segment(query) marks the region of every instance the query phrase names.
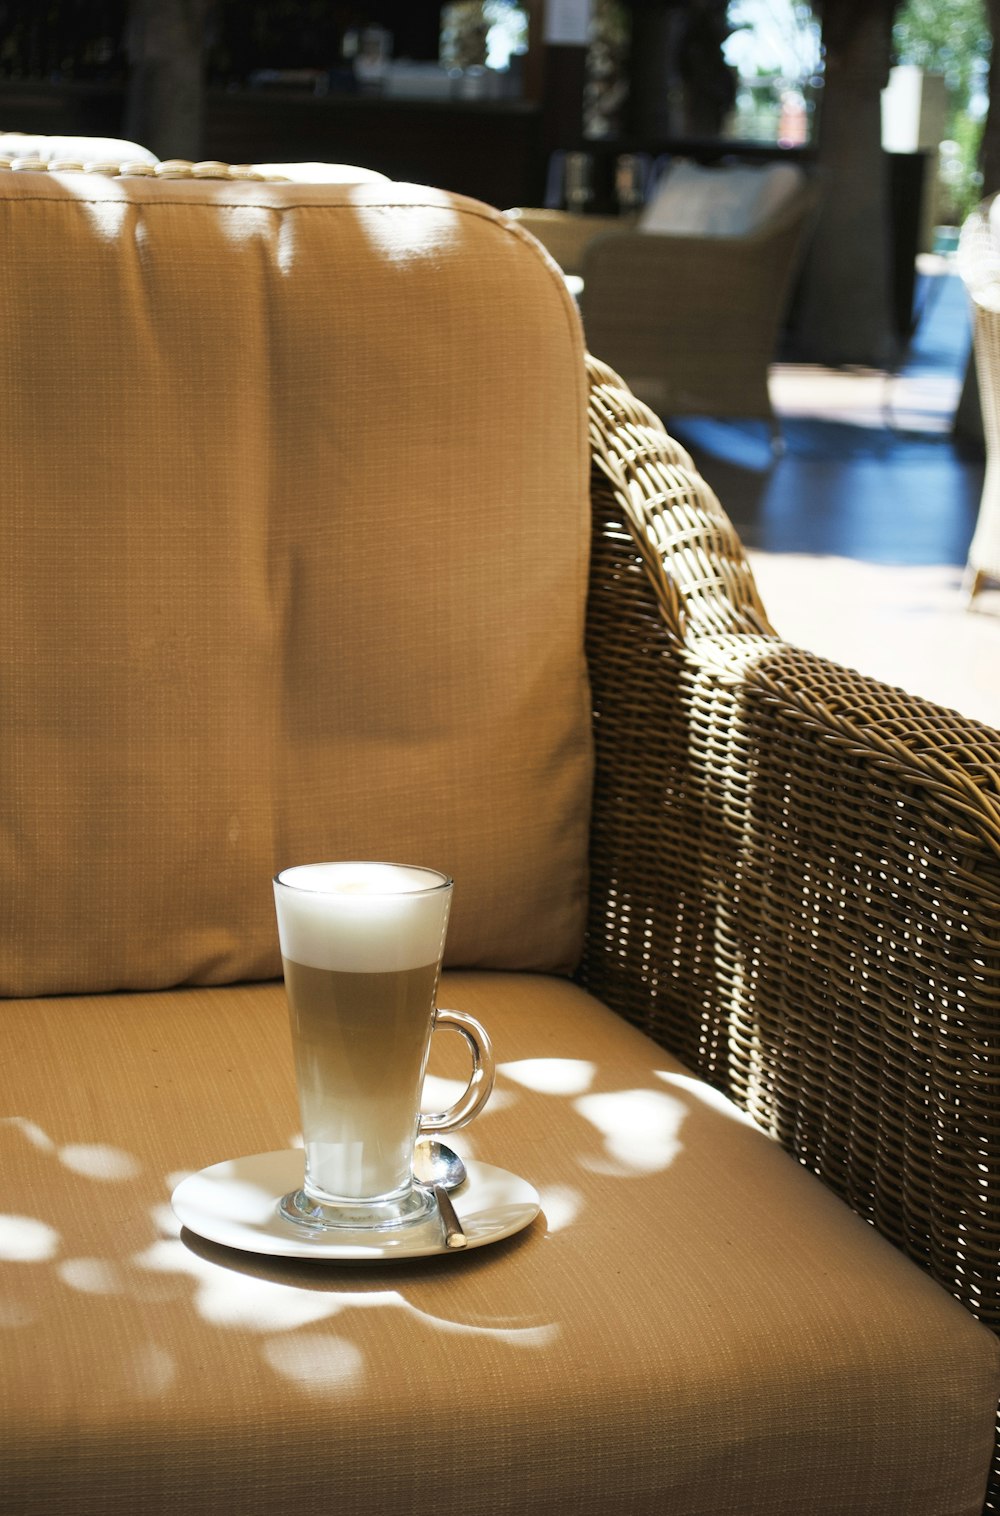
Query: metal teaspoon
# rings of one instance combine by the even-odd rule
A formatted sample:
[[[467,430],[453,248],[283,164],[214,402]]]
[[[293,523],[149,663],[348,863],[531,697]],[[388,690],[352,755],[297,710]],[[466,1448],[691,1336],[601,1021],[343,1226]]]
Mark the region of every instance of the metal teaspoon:
[[[467,1239],[447,1191],[455,1189],[465,1181],[467,1174],[463,1161],[454,1151],[434,1138],[419,1138],[414,1146],[413,1173],[415,1182],[422,1188],[430,1191],[435,1199],[444,1231],[446,1244],[449,1248],[458,1249],[467,1247]]]

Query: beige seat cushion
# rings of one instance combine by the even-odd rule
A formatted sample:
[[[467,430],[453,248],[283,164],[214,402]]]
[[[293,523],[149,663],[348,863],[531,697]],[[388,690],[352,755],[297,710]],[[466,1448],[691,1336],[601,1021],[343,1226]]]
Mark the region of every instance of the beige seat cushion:
[[[331,858],[380,858],[441,868],[458,881],[448,949],[456,965],[550,970],[572,965],[583,935],[591,767],[590,710],[583,644],[589,517],[584,361],[580,323],[561,279],[528,238],[482,206],[411,186],[180,182],[0,174],[0,381],[2,385],[0,557],[0,821],[0,994],[36,994],[269,978],[280,970],[269,877],[281,866]]]
[[[475,1252],[397,1266],[358,1267],[274,1262],[179,1235],[167,1202],[178,1175],[218,1160],[288,1146],[297,1127],[283,991],[277,985],[6,1005],[0,1105],[11,1116],[0,1128],[0,1404],[3,1507],[24,1516],[106,1516],[106,1512],[379,1513],[437,1516],[448,1510],[698,1516],[970,1516],[982,1505],[1000,1377],[997,1340],[793,1161],[651,1043],[564,981],[506,975],[447,976],[441,1002],[478,1013],[493,1032],[501,1072],[491,1107],[465,1138],[466,1151],[526,1176],[539,1187],[545,1212],[519,1237]]]

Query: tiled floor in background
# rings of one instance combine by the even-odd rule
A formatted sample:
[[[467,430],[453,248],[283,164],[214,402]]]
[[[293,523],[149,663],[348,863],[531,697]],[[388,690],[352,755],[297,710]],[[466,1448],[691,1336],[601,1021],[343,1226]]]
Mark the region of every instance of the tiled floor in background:
[[[1000,728],[1000,588],[980,597],[971,611],[962,590],[962,573],[978,507],[984,467],[981,447],[955,439],[951,431],[969,349],[969,314],[962,284],[941,262],[927,261],[919,282],[918,303],[925,302],[913,341],[898,376],[780,364],[772,377],[772,395],[782,420],[786,451],[774,459],[764,428],[755,424],[679,419],[672,427],[719,496],[749,550],[771,621],[784,637]]]

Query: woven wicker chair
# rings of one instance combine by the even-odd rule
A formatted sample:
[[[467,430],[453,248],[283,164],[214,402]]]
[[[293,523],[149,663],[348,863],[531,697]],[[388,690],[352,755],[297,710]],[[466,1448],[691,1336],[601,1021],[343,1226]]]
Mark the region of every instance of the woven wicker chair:
[[[806,1168],[991,1329],[1000,1329],[1000,765],[995,732],[783,643],[769,624],[740,543],[716,497],[657,419],[604,363],[587,360],[593,533],[586,631],[596,742],[587,941],[576,981],[743,1108],[800,1166],[726,1109],[715,1114],[740,1163],[779,1160],[781,1180],[878,1274],[916,1289],[949,1340],[976,1340],[980,1420],[995,1364],[990,1337],[829,1197]],[[278,1260],[248,1262],[209,1242],[136,1243],[160,1217],[166,1156],[207,1142],[287,1141],[288,1094],[273,1070],[281,1043],[277,985],[229,983],[213,963],[210,978],[148,992],[23,995],[0,1008],[9,1033],[2,1075],[16,1116],[0,1177],[13,1212],[44,1206],[93,1250],[132,1238],[138,1261],[62,1256],[45,1227],[10,1233],[50,1314],[16,1337],[17,1309],[6,1310],[0,1381],[25,1433],[0,1449],[0,1478],[30,1512],[236,1508],[271,1515],[335,1486],[339,1510],[435,1511],[477,1478],[489,1510],[662,1511],[664,1479],[691,1448],[674,1444],[651,1339],[666,1333],[678,1304],[657,1282],[678,1246],[674,1198],[639,1215],[618,1170],[579,1162],[580,1125],[560,1092],[488,1118],[518,1162],[542,1164],[546,1145],[522,1116],[549,1120],[554,1154],[586,1198],[583,1224],[473,1259],[464,1273],[407,1268],[378,1278]],[[557,975],[456,972],[462,996],[488,995],[519,1058],[587,1058],[589,1034],[614,1075],[699,1083]],[[741,1496],[757,1451],[733,1444],[717,1396],[754,1401],[756,1360],[734,1386],[725,1354],[702,1413],[706,1463],[683,1511],[776,1510]],[[708,1218],[705,1273],[694,1280],[695,1320],[710,1328],[700,1296],[738,1246],[710,1193],[692,1211]],[[427,1440],[428,1397],[482,1433],[460,1468]],[[379,1425],[350,1421],[355,1389],[374,1418],[381,1387],[392,1420],[394,1482],[385,1475]],[[287,583],[254,572],[262,612],[281,625],[297,613]],[[780,1418],[767,1435],[780,1451],[760,1476],[779,1483],[803,1452]],[[493,258],[507,235],[482,206],[457,205]],[[91,1146],[60,1149],[40,1126],[24,1091]],[[119,716],[64,690],[71,717],[88,736]],[[840,1467],[821,1465],[818,1511],[861,1511],[840,1501]],[[49,581],[33,561],[10,585],[41,597],[43,631],[51,608]],[[161,587],[155,580],[136,612],[155,652]],[[178,214],[210,193],[184,184],[156,198]],[[50,1064],[71,1046],[90,1069],[53,1083]],[[56,531],[41,534],[69,583],[77,564]],[[784,1417],[804,1413],[803,1443],[826,1435],[813,1408],[784,1404]],[[451,214],[444,196],[408,196],[422,215]],[[49,439],[29,426],[23,444],[37,469]],[[167,509],[152,522],[163,552],[177,536]],[[871,1493],[885,1452],[879,1444],[864,1465]],[[75,198],[40,185],[20,202]],[[894,1440],[898,1470],[924,1452]],[[576,327],[556,300],[552,336]],[[210,502],[180,518],[199,533]],[[633,1247],[608,1250],[608,1220]],[[733,1327],[725,1300],[717,1340],[726,1345]],[[255,204],[245,183],[230,194],[232,205]],[[652,1315],[635,1322],[631,1301],[643,1298]],[[105,1355],[128,1372],[111,1384]],[[233,678],[254,648],[234,651]],[[868,1429],[845,1424],[848,1446]],[[938,1447],[965,1432],[948,1425]],[[305,196],[317,217],[328,200]]]
[[[972,303],[974,315],[974,344],[979,392],[987,454],[987,466],[978,516],[967,562],[967,582],[971,601],[989,581],[1000,582],[1000,249],[989,218],[996,196],[983,201],[967,218],[960,238],[958,267]]]
[[[518,211],[519,222],[541,240],[565,272],[583,276],[580,306],[590,350],[624,377],[634,394],[664,418],[691,414],[764,420],[776,438],[780,432],[768,390],[768,375],[817,202],[817,188],[810,182],[758,230],[743,237],[654,235],[606,218],[575,217],[561,212]]]
[[[780,641],[766,619],[740,542],[712,492],[681,450],[603,365],[591,363],[595,520],[602,524],[595,557],[591,641],[600,746],[592,933],[585,976],[595,991],[734,1099],[841,1197],[998,1332],[1000,1321],[1000,740],[993,730]],[[985,1509],[1000,1512],[1000,1456]],[[651,832],[645,824],[657,796],[662,824]],[[605,651],[620,637],[633,654]]]

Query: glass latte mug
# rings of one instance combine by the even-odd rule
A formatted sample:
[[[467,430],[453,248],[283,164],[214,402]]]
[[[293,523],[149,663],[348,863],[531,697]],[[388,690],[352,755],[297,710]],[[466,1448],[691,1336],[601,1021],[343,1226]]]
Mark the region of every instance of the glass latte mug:
[[[273,881],[305,1151],[304,1183],[279,1203],[283,1217],[314,1229],[391,1227],[423,1219],[434,1211],[434,1198],[413,1183],[413,1145],[419,1130],[445,1131],[465,1125],[483,1108],[493,1086],[494,1068],[490,1039],[477,1021],[462,1013],[435,1008],[453,881],[433,870],[379,862],[309,864],[284,870]],[[438,1027],[454,1028],[466,1039],[472,1054],[472,1074],[462,1097],[444,1113],[421,1114],[420,1099],[432,1033]]]

